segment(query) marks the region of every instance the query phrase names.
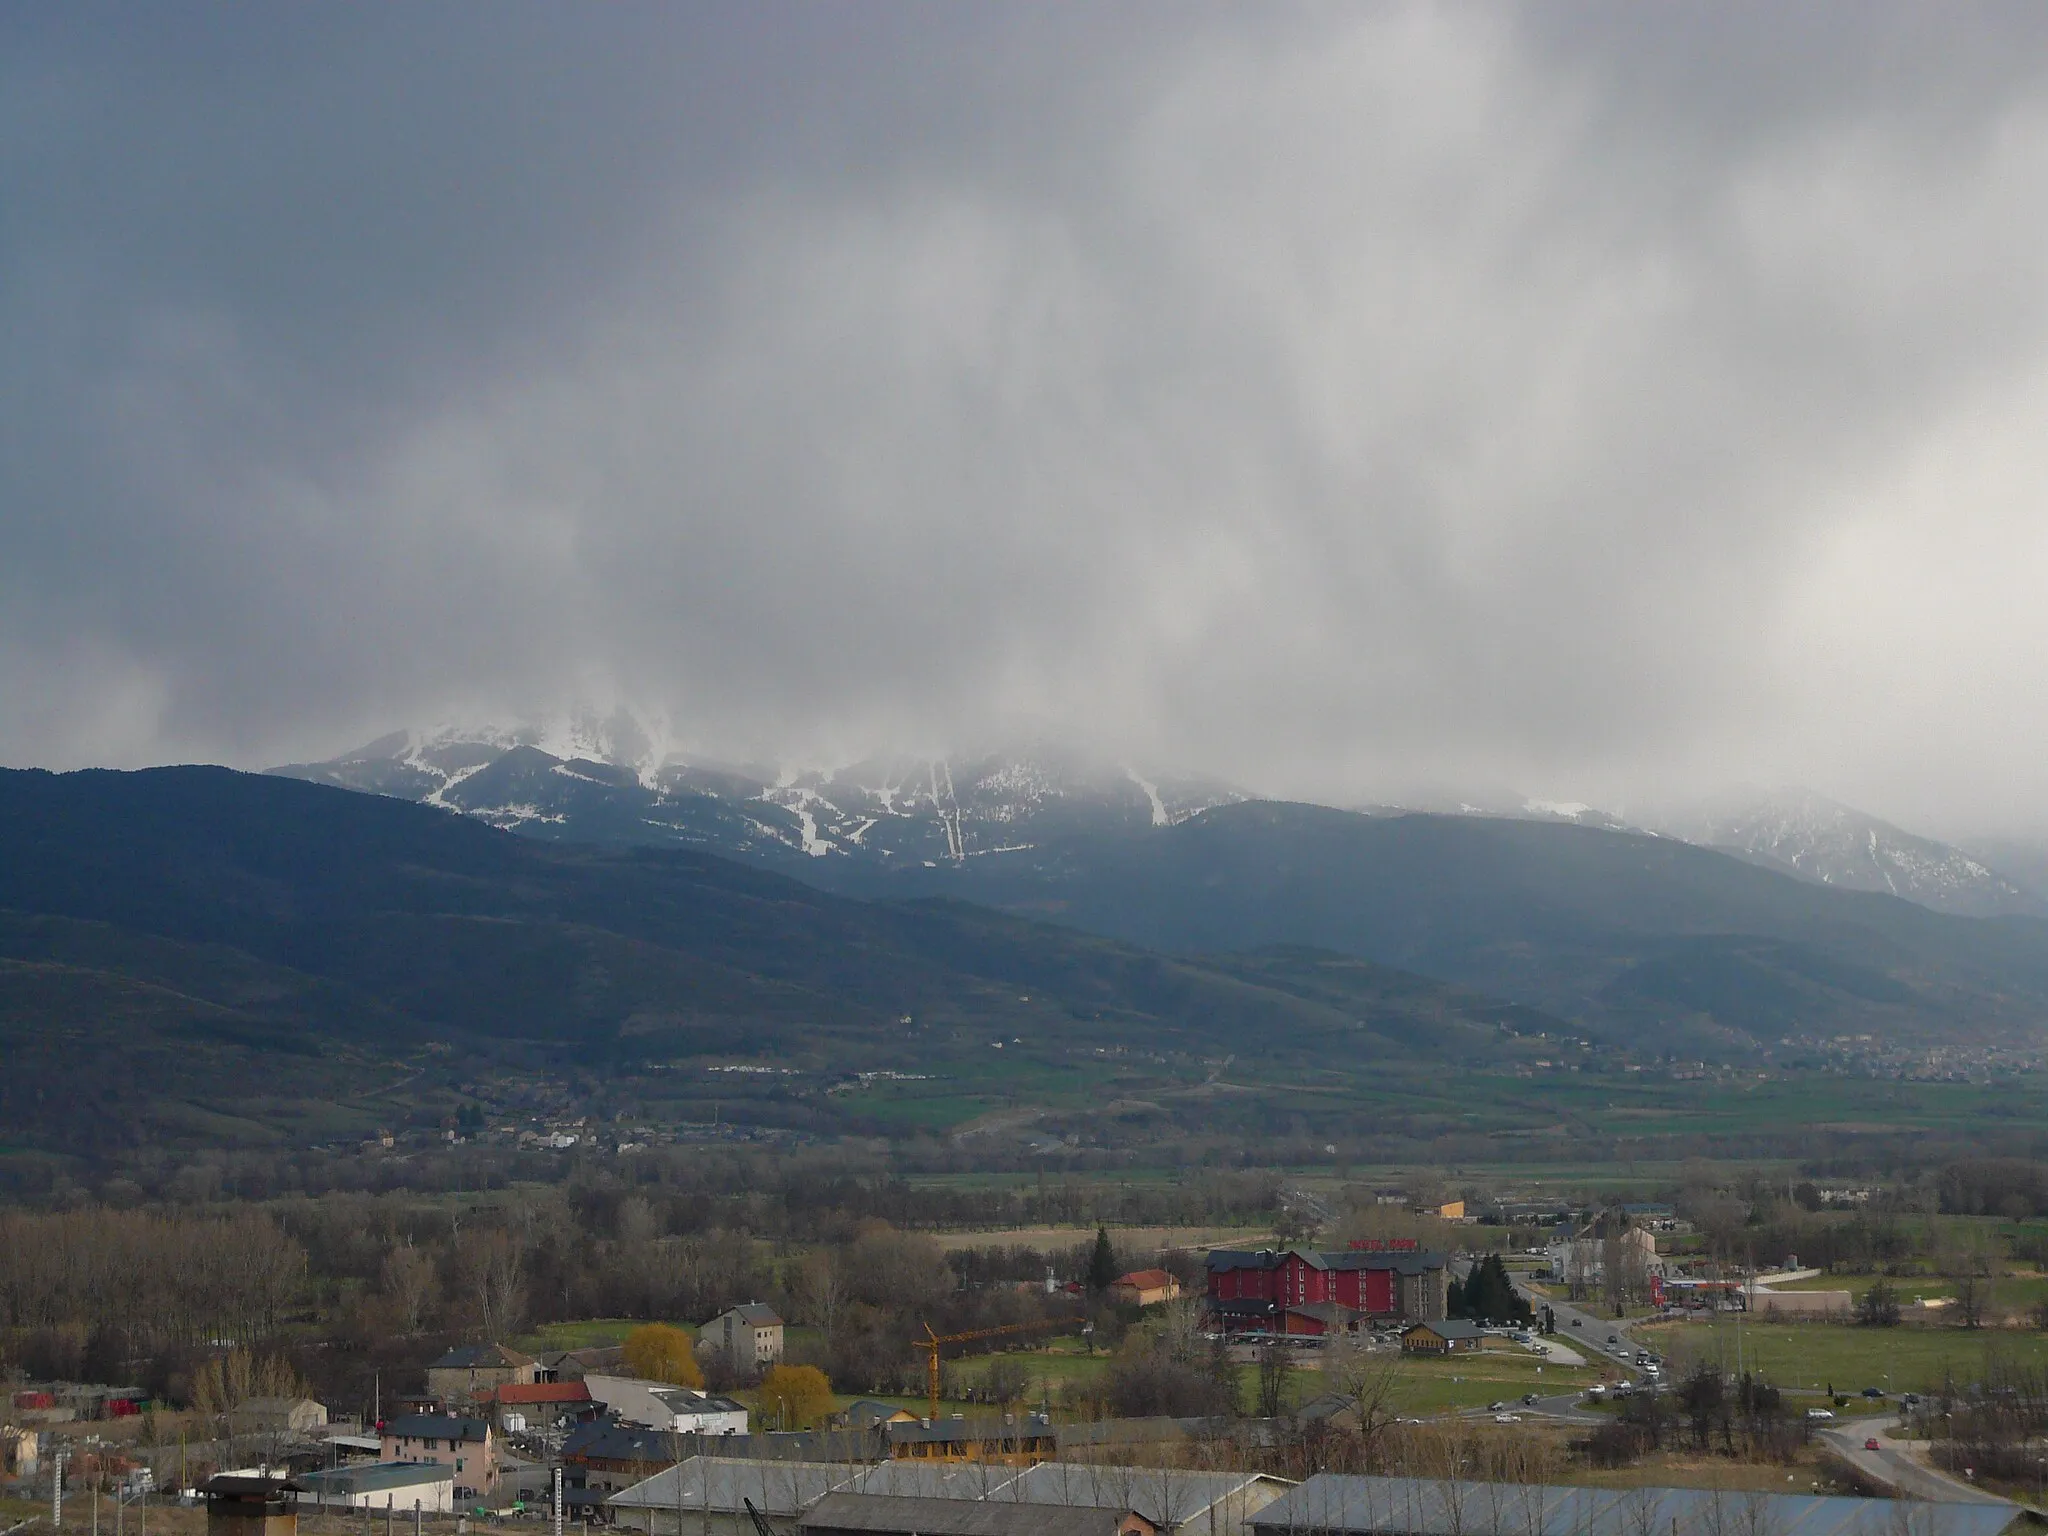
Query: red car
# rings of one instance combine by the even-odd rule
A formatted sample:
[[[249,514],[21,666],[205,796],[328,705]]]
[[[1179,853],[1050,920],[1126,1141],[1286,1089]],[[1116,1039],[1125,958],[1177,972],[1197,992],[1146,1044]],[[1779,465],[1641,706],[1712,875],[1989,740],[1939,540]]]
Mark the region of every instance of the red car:
[[[1864,1444],[1865,1451],[1878,1451],[1880,1448],[1879,1441],[1874,1437],[1868,1437]]]

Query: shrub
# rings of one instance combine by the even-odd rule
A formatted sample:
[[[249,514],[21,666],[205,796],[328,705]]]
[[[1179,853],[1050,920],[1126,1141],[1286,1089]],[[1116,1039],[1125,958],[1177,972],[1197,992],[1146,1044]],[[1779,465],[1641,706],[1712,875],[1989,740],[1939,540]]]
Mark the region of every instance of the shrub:
[[[622,1352],[627,1368],[639,1377],[694,1389],[703,1389],[704,1375],[695,1355],[692,1337],[684,1330],[667,1324],[653,1323],[636,1329],[623,1341]]]
[[[777,1364],[763,1377],[758,1394],[756,1415],[762,1429],[807,1429],[837,1406],[829,1380],[817,1367],[805,1365]]]

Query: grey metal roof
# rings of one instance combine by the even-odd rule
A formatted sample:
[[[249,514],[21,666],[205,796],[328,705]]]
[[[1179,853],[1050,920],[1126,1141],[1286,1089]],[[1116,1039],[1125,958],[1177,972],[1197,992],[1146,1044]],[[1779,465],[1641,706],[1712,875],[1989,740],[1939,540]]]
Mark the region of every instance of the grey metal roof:
[[[1018,1477],[1018,1468],[992,1462],[954,1463],[890,1460],[866,1469],[842,1490],[880,1496],[963,1499],[973,1500],[996,1496]]]
[[[694,1456],[612,1496],[607,1502],[616,1507],[676,1509],[679,1501],[685,1511],[707,1509],[737,1514],[743,1512],[743,1500],[750,1500],[763,1514],[795,1516],[830,1491],[848,1485],[863,1468],[843,1463]]]
[[[1113,1536],[1124,1510],[1107,1507],[1085,1508],[963,1500],[876,1496],[837,1492],[824,1498],[805,1515],[800,1525],[805,1532],[865,1532],[925,1536]]]
[[[1027,1469],[1005,1488],[990,1496],[996,1501],[1088,1507],[1113,1507],[1137,1512],[1155,1524],[1177,1526],[1257,1483],[1275,1490],[1284,1484],[1255,1473],[1185,1471],[1144,1467],[1101,1466],[1067,1462],[1045,1462]]]
[[[1258,1533],[1377,1533],[1381,1536],[1997,1536],[2018,1514],[2014,1505],[1916,1502],[1669,1488],[1614,1490],[1543,1485],[1492,1484],[1318,1474],[1251,1517]]]

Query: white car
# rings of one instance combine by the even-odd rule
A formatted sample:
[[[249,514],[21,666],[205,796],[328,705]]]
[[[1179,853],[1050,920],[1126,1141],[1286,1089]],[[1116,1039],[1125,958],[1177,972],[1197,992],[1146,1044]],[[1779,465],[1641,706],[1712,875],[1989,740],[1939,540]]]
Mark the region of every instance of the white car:
[[[1829,1408],[1811,1408],[1806,1411],[1805,1417],[1808,1421],[1817,1422],[1824,1422],[1833,1421],[1837,1415]]]
[[[1498,1424],[1512,1424],[1520,1422],[1520,1416],[1510,1412],[1503,1412],[1493,1415],[1493,1421]]]

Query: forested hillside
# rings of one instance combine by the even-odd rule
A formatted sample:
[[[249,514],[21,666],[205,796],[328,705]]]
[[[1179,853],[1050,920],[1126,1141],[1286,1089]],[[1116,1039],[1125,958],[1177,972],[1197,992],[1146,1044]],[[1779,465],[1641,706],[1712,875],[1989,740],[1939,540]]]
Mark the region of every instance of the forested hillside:
[[[855,901],[700,853],[537,844],[431,808],[282,779],[193,767],[120,774],[0,774],[0,1042],[15,1067],[0,1085],[0,1105],[17,1140],[83,1152],[148,1142],[358,1137],[400,1112],[454,1113],[492,1071],[626,1072],[772,1061],[762,1074],[715,1079],[705,1098],[775,1090],[804,1111],[786,1122],[829,1131],[858,1109],[827,1091],[837,1073],[1032,1081],[1133,1047],[1199,1082],[1203,1063],[1256,1038],[1272,1063],[1471,1059],[1493,1048],[1503,1026],[1550,1024],[1476,994],[1346,958],[1295,951],[1212,963],[1172,957],[951,901]]]

